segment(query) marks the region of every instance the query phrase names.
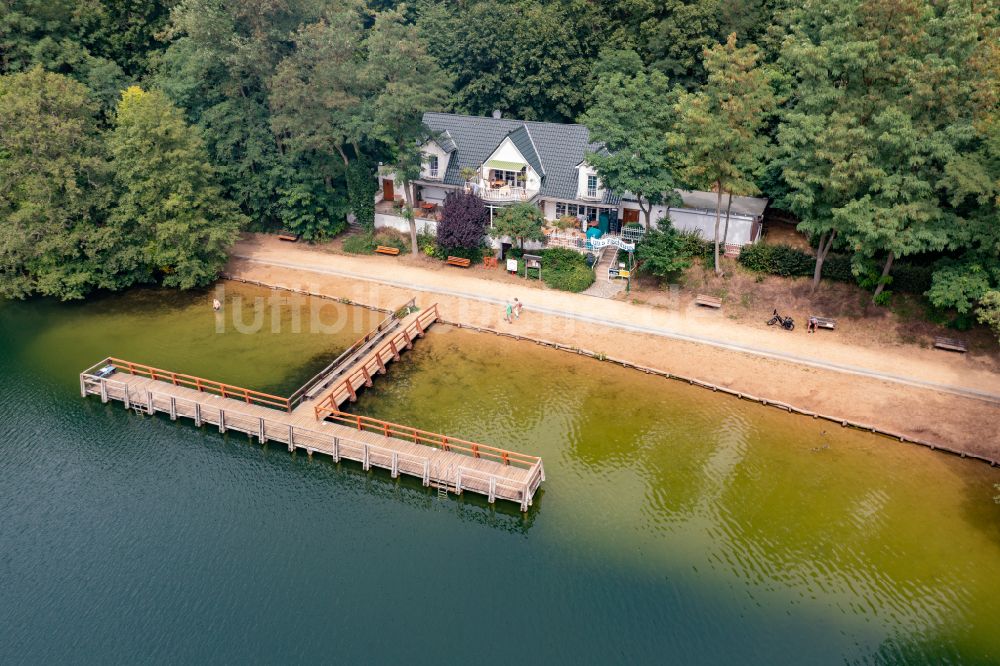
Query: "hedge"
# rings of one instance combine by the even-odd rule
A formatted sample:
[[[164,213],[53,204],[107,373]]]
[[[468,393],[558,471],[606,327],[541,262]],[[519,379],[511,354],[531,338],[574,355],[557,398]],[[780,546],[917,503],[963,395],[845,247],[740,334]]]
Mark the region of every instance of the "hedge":
[[[542,261],[542,280],[548,286],[555,289],[573,292],[582,292],[592,285],[595,280],[593,269],[587,265],[585,255],[566,248],[552,248],[541,251]],[[520,275],[524,275],[524,262],[519,251],[509,250],[506,255],[511,258],[518,258],[518,271]],[[528,272],[529,279],[537,279],[537,271],[532,270]]]
[[[743,247],[738,260],[744,267],[754,272],[767,273],[787,277],[812,277],[815,269],[815,257],[805,252],[787,245],[767,245],[759,243]],[[897,291],[922,294],[931,288],[932,267],[896,262],[891,271],[892,280],[890,288]],[[850,283],[857,282],[851,268],[852,263],[849,255],[829,254],[823,264],[822,277],[831,280]]]

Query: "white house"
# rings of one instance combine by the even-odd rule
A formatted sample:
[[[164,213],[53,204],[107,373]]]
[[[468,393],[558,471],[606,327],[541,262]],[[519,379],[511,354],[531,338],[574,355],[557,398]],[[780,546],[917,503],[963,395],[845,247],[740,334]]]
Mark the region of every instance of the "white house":
[[[419,216],[418,225],[433,231],[437,211],[450,191],[468,189],[480,195],[492,212],[517,202],[534,202],[549,221],[566,216],[578,217],[583,224],[599,225],[606,233],[618,233],[624,224],[643,220],[637,202],[630,193],[615,193],[606,189],[594,169],[586,161],[586,153],[599,151],[603,147],[590,141],[588,129],[584,125],[551,123],[440,113],[425,113],[423,120],[431,135],[422,146],[423,159],[421,176],[411,184]],[[677,229],[699,229],[705,238],[714,238],[715,193],[706,192],[680,192],[683,203],[680,207],[654,207],[651,220],[669,218]],[[747,197],[732,197],[727,250],[732,252],[759,239],[766,200]],[[409,230],[406,221],[393,212],[392,201],[402,198],[402,188],[392,173],[381,173],[376,225]],[[724,197],[723,210],[729,201]]]

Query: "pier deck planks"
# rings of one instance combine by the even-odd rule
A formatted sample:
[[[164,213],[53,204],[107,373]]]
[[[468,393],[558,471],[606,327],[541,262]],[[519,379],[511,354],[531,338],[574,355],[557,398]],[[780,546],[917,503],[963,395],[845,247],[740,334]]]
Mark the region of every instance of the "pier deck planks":
[[[84,395],[106,396],[107,400],[127,401],[132,408],[139,407],[149,412],[149,394],[153,397],[153,411],[195,419],[195,405],[199,406],[202,424],[217,426],[223,421],[226,430],[234,430],[258,437],[262,418],[266,440],[289,444],[289,425],[293,428],[294,447],[333,456],[335,437],[338,444],[339,457],[365,463],[365,446],[369,465],[393,471],[392,454],[397,454],[396,473],[420,478],[425,485],[443,485],[452,492],[472,491],[491,498],[517,502],[525,512],[544,477],[541,461],[529,468],[525,468],[461,454],[324,421],[318,421],[311,406],[302,405],[291,413],[199,391],[167,382],[120,372],[106,378],[81,373],[81,390]]]

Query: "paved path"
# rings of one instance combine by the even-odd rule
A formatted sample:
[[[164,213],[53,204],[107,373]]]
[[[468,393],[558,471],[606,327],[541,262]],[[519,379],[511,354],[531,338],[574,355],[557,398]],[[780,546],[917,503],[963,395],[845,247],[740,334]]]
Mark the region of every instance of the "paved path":
[[[592,299],[580,295],[557,292],[539,291],[532,293],[531,311],[633,332],[644,333],[817,368],[866,377],[978,399],[994,404],[1000,404],[1000,391],[937,381],[917,376],[870,368],[799,353],[793,353],[686,331],[651,323],[637,323],[643,319],[650,320],[652,309],[621,302],[600,301],[599,315],[583,314],[598,311]],[[405,266],[405,281],[381,275],[383,268],[369,259],[360,259],[300,249],[301,257],[291,261],[256,253],[237,252],[233,256],[253,263],[327,275],[477,301],[502,306],[507,298],[490,292],[510,291],[509,285],[464,276],[460,281],[453,275],[444,277],[447,283],[461,285],[463,290],[442,285],[437,272]],[[576,310],[559,306],[568,298],[585,300]],[[472,280],[482,283],[475,291],[468,290]],[[341,262],[349,265],[349,271],[335,267]],[[401,273],[401,267],[393,271],[394,276]]]

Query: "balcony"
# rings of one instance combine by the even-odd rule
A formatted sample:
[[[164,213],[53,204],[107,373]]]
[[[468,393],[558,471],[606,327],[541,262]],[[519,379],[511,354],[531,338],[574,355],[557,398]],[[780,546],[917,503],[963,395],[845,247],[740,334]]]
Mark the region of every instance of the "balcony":
[[[483,200],[487,202],[520,202],[527,201],[537,193],[536,191],[530,191],[523,187],[510,185],[494,186],[487,186],[480,188],[480,195]]]

